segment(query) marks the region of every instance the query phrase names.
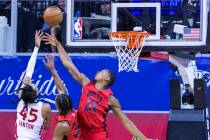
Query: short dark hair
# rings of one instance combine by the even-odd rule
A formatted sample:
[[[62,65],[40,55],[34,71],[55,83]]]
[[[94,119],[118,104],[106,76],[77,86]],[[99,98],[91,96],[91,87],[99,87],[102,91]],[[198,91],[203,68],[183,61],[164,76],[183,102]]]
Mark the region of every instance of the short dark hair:
[[[31,85],[25,84],[26,85],[22,88],[19,89],[22,90],[20,100],[19,98],[19,102],[21,100],[23,100],[25,104],[34,103],[36,101],[37,97],[37,95],[38,95],[36,90],[34,89],[33,88]]]
[[[110,77],[108,78],[110,78],[107,86],[108,87],[113,85],[115,81],[115,77],[114,73],[110,70],[107,70],[109,74]]]
[[[57,96],[55,100],[58,107],[61,111],[60,114],[63,115],[67,115],[69,112],[70,111],[74,110],[73,109],[73,105],[71,99],[68,95],[64,94],[61,94],[57,95]]]

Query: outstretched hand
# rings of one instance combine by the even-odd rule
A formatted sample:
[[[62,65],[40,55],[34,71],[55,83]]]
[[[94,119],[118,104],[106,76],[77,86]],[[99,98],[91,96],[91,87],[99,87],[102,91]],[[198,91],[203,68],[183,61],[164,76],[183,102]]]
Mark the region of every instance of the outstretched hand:
[[[49,45],[56,46],[58,46],[56,45],[60,42],[55,38],[57,37],[54,37],[54,36],[47,33],[45,33],[43,40],[44,40],[46,45],[51,44]]]
[[[54,69],[54,57],[51,55],[47,55],[46,58],[46,62],[44,59],[43,62],[44,64],[47,69],[52,70]]]
[[[43,31],[42,33],[39,29],[37,32],[36,30],[35,37],[35,47],[38,47],[39,48],[41,44],[42,39],[44,38],[43,33]]]

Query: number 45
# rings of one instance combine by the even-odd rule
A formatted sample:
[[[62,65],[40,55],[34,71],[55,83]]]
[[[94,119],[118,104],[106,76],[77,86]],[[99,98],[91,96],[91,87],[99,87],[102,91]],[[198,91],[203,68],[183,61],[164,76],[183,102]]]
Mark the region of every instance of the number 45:
[[[37,119],[37,114],[38,110],[31,108],[29,112],[29,114],[31,117],[32,118],[27,120],[29,122],[35,122]],[[21,112],[20,113],[20,114],[23,118],[24,122],[25,121],[27,117],[26,108],[26,106],[24,106]]]

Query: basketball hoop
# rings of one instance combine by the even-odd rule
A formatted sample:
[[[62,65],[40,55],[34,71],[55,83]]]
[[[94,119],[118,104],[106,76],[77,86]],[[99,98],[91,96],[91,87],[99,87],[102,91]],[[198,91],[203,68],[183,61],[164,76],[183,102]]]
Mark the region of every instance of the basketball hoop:
[[[149,35],[147,32],[143,32],[125,31],[120,31],[118,32],[113,32],[109,33],[109,35],[112,40],[116,50],[118,56],[118,60],[119,72],[124,70],[128,72],[131,71],[138,72],[138,62],[139,56],[143,48],[145,40]]]

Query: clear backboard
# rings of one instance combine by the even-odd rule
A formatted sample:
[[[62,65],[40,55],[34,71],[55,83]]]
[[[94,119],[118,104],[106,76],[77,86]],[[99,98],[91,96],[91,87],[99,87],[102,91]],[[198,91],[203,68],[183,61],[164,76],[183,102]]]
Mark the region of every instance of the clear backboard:
[[[67,45],[74,47],[92,47],[109,48],[114,46],[108,37],[108,32],[121,31],[132,31],[134,27],[141,27],[145,31],[149,32],[150,34],[149,38],[145,41],[145,50],[150,51],[171,51],[182,50],[193,51],[195,47],[195,49],[201,50],[205,50],[206,45],[208,8],[208,0],[116,0],[118,1],[110,0],[98,0],[100,1],[88,0],[84,1],[80,0],[74,0],[70,1],[67,1],[67,7],[68,11],[67,16],[67,30],[70,32],[67,32]],[[75,38],[75,28],[76,30],[75,23],[81,23],[81,32],[82,36]],[[103,14],[103,10],[109,11],[105,14]],[[102,14],[97,13],[101,8]]]

